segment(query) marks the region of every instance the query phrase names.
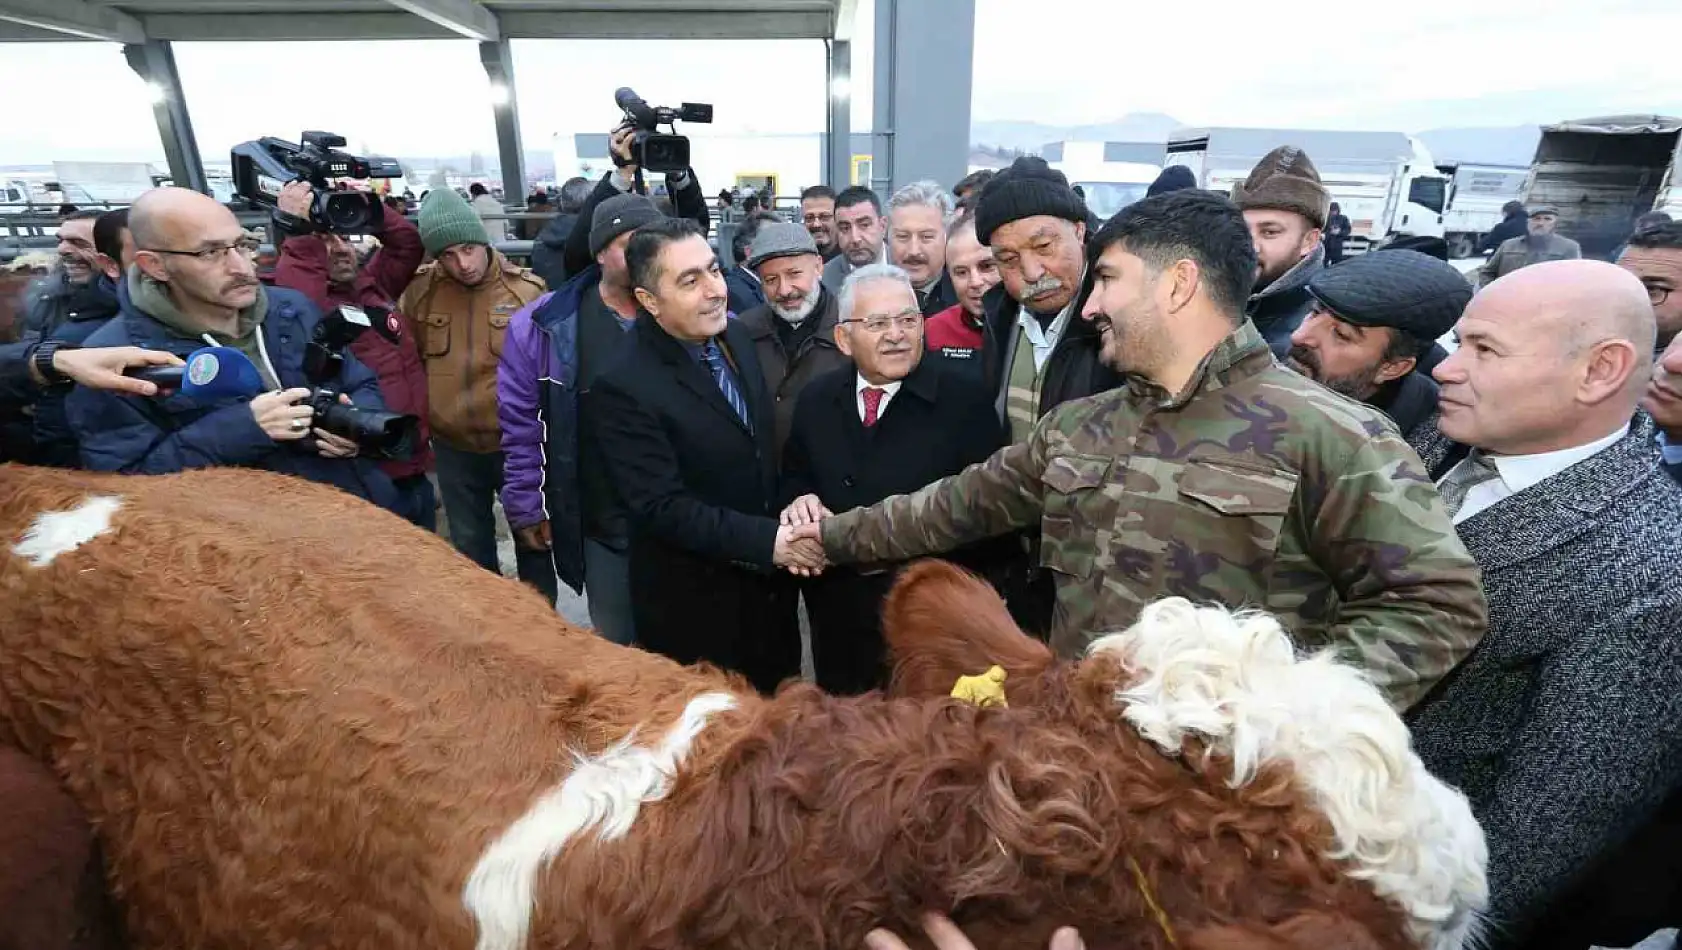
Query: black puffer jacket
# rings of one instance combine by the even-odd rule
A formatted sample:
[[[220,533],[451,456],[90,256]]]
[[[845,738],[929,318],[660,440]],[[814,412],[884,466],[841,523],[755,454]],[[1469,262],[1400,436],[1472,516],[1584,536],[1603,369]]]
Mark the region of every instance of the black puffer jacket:
[[[566,268],[565,252],[566,244],[579,218],[579,214],[563,212],[551,219],[533,242],[531,257],[531,269],[540,276],[551,290],[560,288],[571,276]]]
[[[1289,350],[1291,336],[1313,307],[1313,301],[1307,291],[1308,282],[1325,269],[1323,246],[1316,246],[1312,253],[1273,282],[1250,297],[1246,307],[1246,313],[1267,342],[1277,358],[1283,359]]]

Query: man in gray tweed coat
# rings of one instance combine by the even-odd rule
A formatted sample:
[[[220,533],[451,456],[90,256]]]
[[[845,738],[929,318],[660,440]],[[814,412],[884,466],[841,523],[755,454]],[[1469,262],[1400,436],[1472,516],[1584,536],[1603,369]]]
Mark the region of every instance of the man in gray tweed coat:
[[[1636,410],[1652,370],[1655,323],[1646,293],[1634,277],[1602,261],[1539,263],[1496,281],[1473,300],[1458,325],[1461,347],[1434,371],[1441,386],[1441,416],[1411,439],[1439,486],[1462,540],[1481,568],[1489,607],[1489,631],[1476,651],[1408,714],[1418,752],[1432,772],[1466,792],[1490,842],[1491,948],[1522,945],[1542,914],[1619,845],[1652,822],[1666,796],[1682,787],[1682,489],[1661,468],[1651,420]]]

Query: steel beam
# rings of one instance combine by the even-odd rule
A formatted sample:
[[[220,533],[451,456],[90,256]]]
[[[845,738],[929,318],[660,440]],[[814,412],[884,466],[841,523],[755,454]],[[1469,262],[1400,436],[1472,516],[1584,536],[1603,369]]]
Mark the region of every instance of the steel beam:
[[[493,88],[502,92],[492,103],[498,142],[505,204],[523,205],[526,192],[523,148],[520,130],[514,72],[510,41],[504,39],[496,42],[483,42],[479,44],[481,61]]]
[[[828,39],[832,30],[831,16],[826,10],[747,12],[680,10],[652,12],[591,10],[541,11],[505,8],[498,17],[503,36],[517,38],[668,39]]]
[[[210,193],[171,46],[168,41],[151,40],[144,43],[124,45],[124,55],[132,69],[149,85],[154,97],[154,113],[173,182],[177,186]]]
[[[386,0],[392,5],[427,20],[463,37],[483,42],[493,42],[501,38],[500,30],[496,16],[492,12],[473,0]]]
[[[838,192],[851,185],[852,163],[851,132],[851,43],[845,40],[831,40],[828,44],[828,82],[826,91],[828,110],[827,146],[828,186]],[[837,96],[838,89],[846,91],[845,95]]]
[[[84,0],[0,0],[0,20],[63,34],[62,39],[84,39],[123,43],[143,43],[147,37],[140,21],[118,10],[89,3]]]
[[[352,37],[359,40],[456,39],[456,34],[425,19],[395,10],[388,13],[297,14],[277,13],[149,14],[142,20],[148,36],[155,39],[178,41],[257,41],[268,42],[320,40],[324,36]]]
[[[928,178],[950,187],[967,172],[974,45],[974,0],[943,0],[939,4],[914,0],[876,0],[876,22],[872,186],[885,198],[906,184]]]

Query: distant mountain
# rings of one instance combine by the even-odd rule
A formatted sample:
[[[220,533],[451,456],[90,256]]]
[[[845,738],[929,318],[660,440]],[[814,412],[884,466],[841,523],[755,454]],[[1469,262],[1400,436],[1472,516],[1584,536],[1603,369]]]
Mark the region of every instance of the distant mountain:
[[[1540,132],[1536,124],[1510,127],[1481,127],[1428,130],[1416,135],[1430,150],[1433,158],[1438,162],[1477,162],[1528,166],[1533,159]]]
[[[989,121],[973,122],[970,137],[973,144],[1037,152],[1049,143],[1066,140],[1105,141],[1165,142],[1169,133],[1185,124],[1179,120],[1163,113],[1131,113],[1113,121],[1081,125],[1057,126],[1028,121]]]

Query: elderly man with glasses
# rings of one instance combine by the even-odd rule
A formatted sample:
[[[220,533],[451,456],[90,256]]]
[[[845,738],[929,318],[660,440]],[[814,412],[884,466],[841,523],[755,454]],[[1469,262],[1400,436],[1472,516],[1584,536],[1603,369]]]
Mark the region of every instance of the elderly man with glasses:
[[[395,511],[399,503],[391,482],[374,463],[360,456],[356,443],[319,428],[308,400],[313,388],[304,371],[306,347],[322,314],[302,293],[262,286],[242,242],[243,232],[233,213],[210,197],[186,189],[164,188],[145,193],[131,208],[129,225],[138,250],[119,313],[84,342],[87,348],[135,346],[185,357],[203,346],[231,347],[253,363],[264,390],[260,395],[142,397],[122,392],[77,388],[66,399],[66,411],[87,469],[138,474],[161,474],[202,467],[237,466],[267,469],[326,483]],[[336,377],[325,383],[341,394],[338,400],[364,408],[384,410],[376,376],[347,353]]]
[[[981,382],[939,360],[923,360],[924,318],[909,275],[896,265],[873,264],[854,270],[841,288],[834,342],[854,363],[815,378],[801,393],[784,453],[783,490],[792,501],[783,514],[783,524],[803,524],[834,512],[868,506],[892,495],[910,492],[988,457],[1003,444],[1003,427]],[[811,621],[814,664],[818,684],[832,693],[860,693],[884,684],[887,671],[878,615],[894,574],[888,571],[837,567],[808,581],[804,589]],[[959,551],[954,558],[983,573],[993,573],[1016,549],[1007,539]]]

